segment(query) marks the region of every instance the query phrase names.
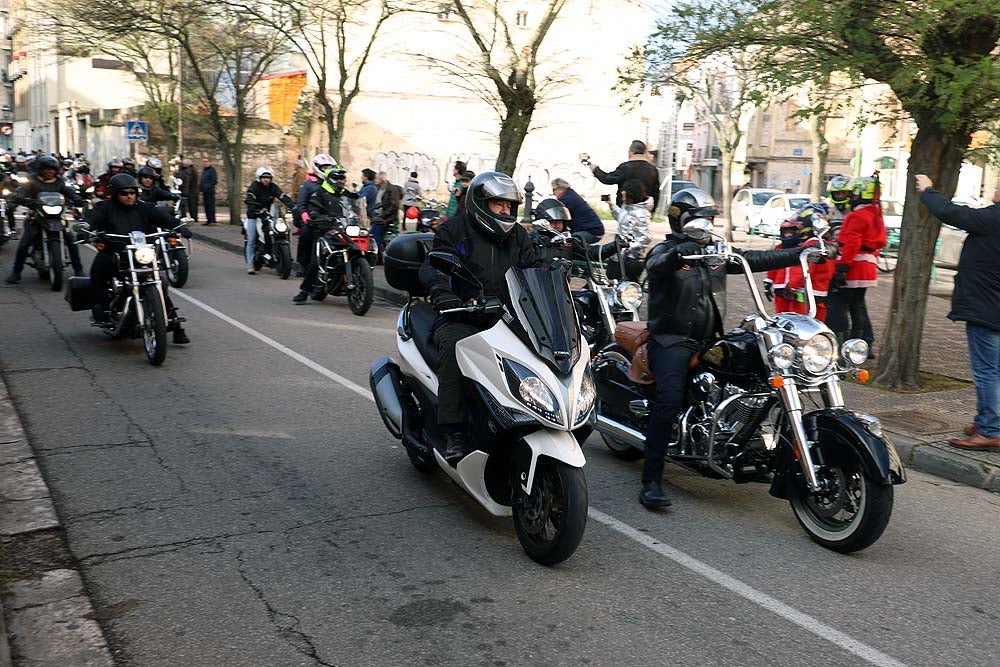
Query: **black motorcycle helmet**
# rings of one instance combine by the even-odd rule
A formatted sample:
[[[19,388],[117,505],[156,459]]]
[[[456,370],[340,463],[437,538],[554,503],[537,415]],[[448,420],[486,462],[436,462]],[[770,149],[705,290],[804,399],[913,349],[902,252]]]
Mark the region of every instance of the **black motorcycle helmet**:
[[[550,222],[561,222],[565,224],[569,223],[571,219],[571,214],[567,207],[561,202],[554,198],[546,198],[540,202],[534,209],[533,214],[535,220],[544,220]]]
[[[510,176],[497,172],[484,172],[472,179],[467,194],[466,208],[470,216],[490,239],[497,243],[504,241],[513,230],[517,222],[517,209],[522,201],[522,197],[518,187]],[[511,205],[510,214],[496,214],[487,206],[490,200],[508,201]]]
[[[123,171],[131,174],[135,174],[135,161],[129,157],[125,157],[121,159],[122,163]]]
[[[688,188],[675,193],[671,199],[668,216],[671,227],[674,233],[680,233],[686,223],[691,219],[698,218],[713,220],[718,214],[714,200],[709,194],[698,188]]]
[[[139,186],[136,180],[131,174],[124,173],[120,173],[111,177],[109,181],[109,189],[112,195],[118,195],[121,190],[128,189],[132,189],[138,191]]]
[[[41,177],[44,170],[49,169],[54,170],[51,178],[55,178],[58,174],[60,167],[60,163],[55,157],[48,155],[44,155],[37,159],[35,165],[36,173]]]
[[[136,175],[138,179],[145,177],[151,178],[155,181],[157,175],[155,170],[149,166],[144,166],[138,170]]]

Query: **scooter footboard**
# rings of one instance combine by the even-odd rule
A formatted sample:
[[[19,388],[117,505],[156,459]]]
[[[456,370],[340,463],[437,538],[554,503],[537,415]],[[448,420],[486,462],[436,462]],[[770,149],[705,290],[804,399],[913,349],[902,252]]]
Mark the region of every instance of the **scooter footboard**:
[[[522,488],[526,494],[530,494],[539,457],[544,456],[564,463],[574,467],[583,467],[586,462],[582,449],[576,439],[571,432],[551,429],[541,429],[523,437],[523,441],[528,445],[531,453],[531,459],[528,471],[527,480],[522,480]]]

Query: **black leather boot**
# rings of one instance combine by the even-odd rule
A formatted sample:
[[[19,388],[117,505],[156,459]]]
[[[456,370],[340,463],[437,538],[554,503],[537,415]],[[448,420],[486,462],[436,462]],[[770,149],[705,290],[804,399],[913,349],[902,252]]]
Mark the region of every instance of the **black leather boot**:
[[[464,432],[447,432],[445,435],[445,444],[444,458],[453,465],[456,464],[469,453],[469,448],[467,436]]]
[[[647,508],[658,508],[670,506],[672,503],[668,497],[664,494],[661,482],[657,480],[643,482],[639,496],[640,503]]]

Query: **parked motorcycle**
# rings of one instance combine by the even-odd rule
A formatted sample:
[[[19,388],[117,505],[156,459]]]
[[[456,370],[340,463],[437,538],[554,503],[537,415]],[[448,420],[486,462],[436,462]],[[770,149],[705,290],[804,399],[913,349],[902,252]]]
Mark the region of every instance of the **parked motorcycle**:
[[[51,291],[62,290],[64,268],[70,265],[70,259],[65,240],[68,233],[66,219],[68,215],[65,199],[62,194],[55,192],[41,192],[38,196],[34,215],[25,221],[25,225],[33,225],[32,245],[25,262],[38,271],[40,279],[48,280]]]
[[[767,313],[748,263],[721,239],[709,254],[684,257],[688,262],[732,262],[741,266],[757,308],[740,325],[692,359],[686,403],[666,459],[706,477],[740,482],[771,480],[770,494],[789,501],[797,520],[814,541],[843,554],[867,548],[879,538],[889,522],[893,504],[893,485],[905,482],[905,472],[894,447],[877,418],[846,408],[840,379],[849,374],[866,381],[868,371],[858,368],[868,357],[868,344],[859,338],[845,341],[838,351],[835,336],[826,325],[815,319],[816,305],[807,263],[826,254],[811,246],[801,256],[809,314]],[[614,455],[627,460],[640,459],[655,387],[647,370],[641,368],[641,345],[645,322],[618,323],[614,341],[596,353],[592,365],[598,395],[596,428]]]
[[[271,211],[261,210],[255,216],[257,227],[257,233],[254,246],[253,263],[254,270],[258,271],[265,266],[273,268],[283,281],[291,275],[292,263],[290,244],[290,232],[288,224],[283,217],[272,217]]]
[[[433,232],[438,225],[446,221],[447,217],[444,212],[446,205],[434,199],[421,199],[419,200],[420,206],[411,206],[406,209],[405,216],[407,220],[415,223],[417,232]]]
[[[586,525],[588,501],[583,452],[571,432],[591,419],[595,393],[587,361],[590,350],[580,334],[569,293],[568,263],[559,263],[554,270],[511,268],[506,275],[508,293],[503,299],[480,297],[449,311],[501,316],[493,327],[463,339],[456,346],[456,357],[466,381],[471,438],[477,449],[452,466],[443,458],[444,436],[437,425],[438,355],[431,331],[439,312],[425,299],[417,272],[434,236],[428,233],[398,236],[385,250],[386,278],[392,286],[411,294],[400,313],[397,328],[398,363],[388,356],[373,361],[369,382],[385,426],[395,438],[400,439],[414,467],[425,474],[439,468],[494,516],[512,516],[516,533],[527,555],[540,564],[553,565],[571,557],[580,542]],[[432,266],[459,279],[479,283],[454,254],[430,252]]]
[[[337,296],[346,295],[350,309],[355,315],[362,316],[367,313],[373,303],[374,291],[374,282],[371,265],[367,258],[371,239],[367,230],[353,224],[336,227],[317,239],[315,249],[318,265],[317,282],[311,297],[320,302],[330,295]]]
[[[160,270],[163,261],[157,240],[174,236],[183,223],[172,229],[149,234],[137,231],[124,235],[92,232],[86,223],[79,223],[76,228],[85,234],[98,250],[103,250],[106,242],[126,243],[124,249],[116,253],[117,275],[112,284],[110,296],[109,319],[107,323],[92,322],[114,338],[142,338],[147,358],[150,364],[157,366],[164,362],[167,349],[167,332],[171,324],[183,321],[167,311]],[[65,296],[73,311],[89,310],[95,305],[89,277],[73,277]]]

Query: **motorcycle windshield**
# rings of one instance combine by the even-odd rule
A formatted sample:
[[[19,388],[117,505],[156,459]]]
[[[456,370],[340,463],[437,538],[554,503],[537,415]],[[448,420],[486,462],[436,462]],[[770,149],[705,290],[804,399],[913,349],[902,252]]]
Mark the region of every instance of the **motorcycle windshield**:
[[[564,375],[570,372],[580,356],[580,337],[577,316],[569,286],[567,271],[562,267],[551,270],[543,268],[522,269],[514,267],[508,270],[506,277],[508,292],[508,307],[515,317],[510,326],[524,342],[558,374]]]
[[[51,206],[62,207],[64,199],[62,194],[55,192],[43,192],[38,195],[39,202],[43,206]]]

